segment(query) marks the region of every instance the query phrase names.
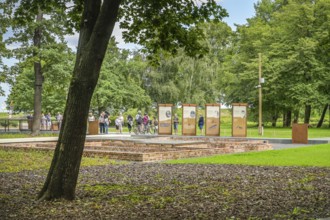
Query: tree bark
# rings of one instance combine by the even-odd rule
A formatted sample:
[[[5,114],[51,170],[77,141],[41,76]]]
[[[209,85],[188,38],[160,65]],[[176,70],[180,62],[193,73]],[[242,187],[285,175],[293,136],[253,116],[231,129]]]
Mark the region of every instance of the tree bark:
[[[297,111],[294,111],[294,118],[293,123],[298,123],[299,119],[299,110],[295,110]]]
[[[277,112],[275,113],[274,114],[272,118],[272,127],[276,127],[278,117],[278,113]]]
[[[324,107],[323,112],[322,110],[322,114],[317,125],[317,129],[318,128],[322,127],[323,122],[326,114],[326,112],[329,106],[329,104],[326,104]]]
[[[104,58],[107,46],[116,21],[121,0],[110,0],[106,1],[96,0],[85,0],[84,10],[81,21],[81,28],[75,65],[65,109],[63,122],[50,169],[43,187],[38,196],[39,200],[52,200],[58,198],[63,198],[72,201],[75,197],[75,190],[85,141],[88,113],[91,100],[99,75],[102,62]]]
[[[41,62],[40,60],[34,62],[35,83],[34,88],[34,109],[32,127],[32,136],[35,136],[39,135],[40,131],[41,116],[42,102],[42,92],[43,76]],[[34,32],[33,41],[34,46],[39,49],[41,46],[42,31],[41,27],[37,27]],[[36,20],[37,23],[42,21],[43,18],[43,14],[39,7],[38,12],[38,14]],[[39,51],[34,50],[33,55],[36,59],[39,55]]]
[[[305,105],[305,111],[304,122],[305,124],[309,124],[310,122],[311,109],[311,105]]]
[[[291,110],[287,110],[286,113],[285,127],[290,127],[291,125],[291,119],[292,121],[291,117],[292,113]]]

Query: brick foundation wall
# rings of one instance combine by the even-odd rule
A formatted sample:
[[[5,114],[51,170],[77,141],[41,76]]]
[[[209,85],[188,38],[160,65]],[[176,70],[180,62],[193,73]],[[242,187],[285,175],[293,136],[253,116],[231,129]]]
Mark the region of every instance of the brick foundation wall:
[[[86,141],[84,151],[84,156],[105,156],[110,159],[147,162],[194,157],[201,157],[219,154],[237,153],[241,152],[256,151],[271,150],[273,146],[263,141],[247,141],[244,139],[233,138],[228,139],[213,137],[161,137],[153,139],[156,141],[150,143],[139,140],[94,140]],[[1,144],[0,149],[6,149],[45,150],[54,150],[57,142],[45,142],[43,143],[37,142],[27,143]],[[173,142],[164,143],[167,140],[173,140]],[[158,144],[156,140],[161,140]],[[179,140],[176,144],[175,140]],[[194,143],[190,141],[198,141]]]

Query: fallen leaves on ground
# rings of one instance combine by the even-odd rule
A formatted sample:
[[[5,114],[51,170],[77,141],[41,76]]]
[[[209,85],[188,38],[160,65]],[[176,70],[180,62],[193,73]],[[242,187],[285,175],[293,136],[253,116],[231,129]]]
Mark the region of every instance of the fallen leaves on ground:
[[[46,177],[47,171],[43,170],[14,173],[0,173],[0,219],[250,219],[310,219],[330,217],[330,168],[302,167],[277,167],[255,166],[225,165],[202,165],[194,164],[176,165],[157,163],[129,163],[131,164],[88,167],[81,168],[76,194],[76,200],[72,201],[56,200],[58,201],[36,203],[36,197]]]

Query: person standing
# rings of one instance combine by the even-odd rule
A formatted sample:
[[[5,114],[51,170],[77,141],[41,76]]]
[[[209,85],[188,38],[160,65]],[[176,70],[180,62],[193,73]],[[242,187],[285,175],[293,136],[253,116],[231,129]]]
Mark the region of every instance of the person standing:
[[[94,115],[90,112],[88,116],[88,120],[89,122],[94,121],[95,121],[95,119]]]
[[[128,115],[127,118],[127,124],[129,133],[131,133],[131,132],[133,125],[133,117],[130,115]]]
[[[142,119],[141,111],[138,111],[137,115],[135,117],[135,122],[136,120],[138,130],[138,134],[140,134],[142,131],[141,127],[142,128],[143,117]]]
[[[101,134],[105,133],[105,129],[104,122],[105,124],[104,114],[106,113],[102,112],[99,117],[99,122],[100,132]]]
[[[153,128],[154,134],[158,134],[158,123],[159,125],[157,118],[155,117],[153,117]]]
[[[47,118],[46,117],[42,112],[41,117],[41,129],[44,130],[46,129],[47,122]]]
[[[51,120],[51,116],[50,112],[45,116],[46,118],[46,130],[51,130],[51,123],[52,125]]]
[[[149,131],[149,118],[147,113],[145,113],[143,119],[144,133],[147,133],[148,135]]]
[[[58,123],[58,130],[60,130],[61,129],[63,117],[61,113],[59,111],[56,117],[56,119]]]
[[[121,133],[122,129],[122,123],[119,116],[118,116],[115,121],[116,128],[117,132]]]
[[[123,129],[124,122],[124,118],[121,112],[119,114],[119,118],[118,116],[119,120],[119,132],[122,133]]]
[[[203,130],[204,122],[204,118],[201,114],[199,117],[198,124],[201,134],[202,136],[203,134]]]
[[[174,132],[176,136],[178,132],[179,119],[176,113],[174,116],[173,122],[174,126]]]
[[[106,113],[104,115],[104,130],[105,134],[108,134],[108,131],[110,123],[109,115]]]

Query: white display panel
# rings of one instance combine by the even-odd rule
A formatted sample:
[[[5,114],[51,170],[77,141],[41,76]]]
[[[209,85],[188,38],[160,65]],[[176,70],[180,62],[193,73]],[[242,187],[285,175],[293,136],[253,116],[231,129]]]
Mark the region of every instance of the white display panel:
[[[183,118],[185,119],[188,118],[195,119],[196,117],[196,107],[184,106],[183,114]]]
[[[219,118],[220,116],[219,110],[220,110],[219,106],[207,106],[207,117],[210,118]]]
[[[236,118],[246,118],[246,106],[233,106],[233,117]]]
[[[159,107],[159,121],[164,121],[171,120],[172,112],[172,107]]]

